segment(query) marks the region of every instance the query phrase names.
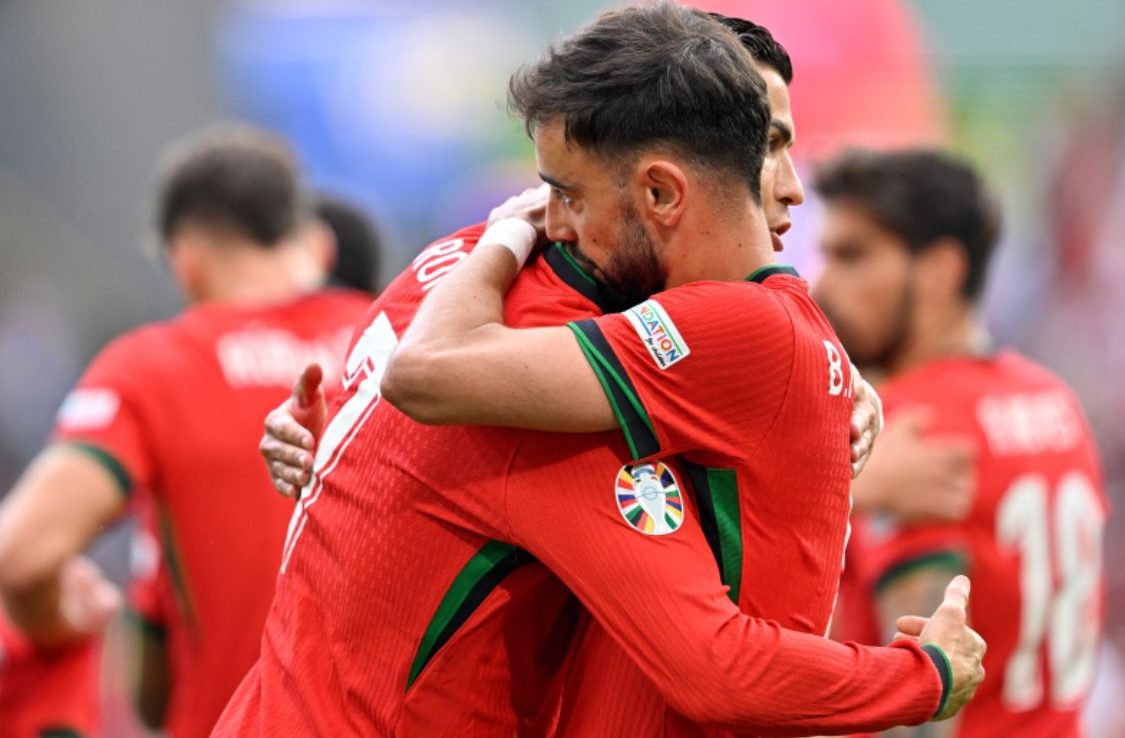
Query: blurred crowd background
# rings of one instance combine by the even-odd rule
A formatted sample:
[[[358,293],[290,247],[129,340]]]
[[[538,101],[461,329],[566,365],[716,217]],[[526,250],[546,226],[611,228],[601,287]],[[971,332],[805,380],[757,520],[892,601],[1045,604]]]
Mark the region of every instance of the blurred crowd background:
[[[0,490],[6,490],[44,440],[59,402],[90,357],[115,333],[177,311],[181,301],[151,245],[150,191],[159,154],[170,141],[210,121],[249,120],[288,136],[299,152],[310,186],[364,206],[385,235],[384,279],[391,277],[429,240],[482,217],[505,196],[535,182],[532,150],[519,124],[506,117],[503,101],[508,74],[555,36],[579,25],[610,4],[596,0],[553,2],[505,0],[241,0],[156,3],[140,0],[26,2],[0,0]],[[794,61],[793,107],[798,129],[797,161],[807,176],[821,159],[849,145],[892,147],[923,142],[948,146],[976,161],[1005,203],[1005,233],[986,297],[986,319],[999,343],[1015,346],[1060,373],[1077,389],[1098,435],[1115,509],[1107,538],[1108,616],[1101,694],[1090,720],[1095,738],[1125,736],[1125,565],[1125,245],[1125,4],[1119,0],[718,0],[697,4],[762,23],[789,49]],[[816,279],[816,202],[795,211],[785,259]],[[126,570],[125,535],[116,530],[99,545],[96,556],[119,580]],[[126,708],[109,679],[110,735],[132,734]]]

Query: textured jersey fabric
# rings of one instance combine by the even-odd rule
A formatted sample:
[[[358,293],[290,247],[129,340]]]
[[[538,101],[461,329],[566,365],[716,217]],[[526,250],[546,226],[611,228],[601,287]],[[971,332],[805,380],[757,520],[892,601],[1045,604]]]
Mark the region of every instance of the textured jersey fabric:
[[[1029,738],[1076,738],[1082,735],[1080,714],[1094,674],[1103,603],[1101,544],[1107,507],[1093,436],[1071,391],[1062,381],[1043,368],[1011,351],[987,357],[960,357],[936,361],[890,381],[882,391],[889,424],[897,412],[912,407],[928,407],[934,416],[930,434],[970,439],[975,445],[976,498],[964,522],[949,524],[901,525],[891,518],[867,516],[857,524],[857,538],[848,555],[869,606],[878,589],[914,567],[946,562],[965,571],[974,582],[968,618],[989,645],[984,664],[987,676],[973,701],[964,709],[958,735],[962,738],[1016,735]]]
[[[134,588],[134,603],[147,615],[160,611],[167,634],[173,684],[165,729],[171,736],[185,738],[207,735],[234,690],[257,656],[262,625],[268,610],[292,503],[275,492],[257,450],[265,415],[286,397],[293,379],[308,361],[319,361],[330,375],[337,375],[351,327],[371,302],[358,291],[328,290],[276,305],[252,308],[220,303],[200,305],[169,321],[143,326],[111,342],[94,360],[60,410],[54,437],[90,451],[117,476],[123,489],[134,494],[145,511],[143,529],[157,531],[167,584],[155,602],[152,587]]]

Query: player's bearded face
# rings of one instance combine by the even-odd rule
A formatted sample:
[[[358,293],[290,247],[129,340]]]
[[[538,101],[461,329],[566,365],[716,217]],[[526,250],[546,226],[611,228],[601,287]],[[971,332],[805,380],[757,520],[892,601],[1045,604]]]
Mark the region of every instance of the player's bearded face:
[[[854,362],[862,366],[885,366],[894,359],[907,339],[915,307],[913,262],[907,249],[898,238],[881,228],[858,209],[844,205],[830,205],[827,210],[821,240],[825,261],[825,268],[816,286],[815,295]]]
[[[631,204],[626,204],[616,235],[616,246],[610,253],[608,262],[602,270],[602,277],[607,284],[623,295],[640,302],[665,288],[665,274],[659,258],[659,251],[655,240],[650,237],[636,210]]]

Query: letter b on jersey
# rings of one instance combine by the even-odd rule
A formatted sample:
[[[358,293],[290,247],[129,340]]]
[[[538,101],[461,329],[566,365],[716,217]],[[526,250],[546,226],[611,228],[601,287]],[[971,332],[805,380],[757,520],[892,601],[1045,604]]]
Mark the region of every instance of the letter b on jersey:
[[[829,375],[829,385],[828,390],[830,396],[838,396],[844,391],[844,379],[842,359],[841,355],[837,347],[830,341],[824,339],[823,344],[827,352]]]

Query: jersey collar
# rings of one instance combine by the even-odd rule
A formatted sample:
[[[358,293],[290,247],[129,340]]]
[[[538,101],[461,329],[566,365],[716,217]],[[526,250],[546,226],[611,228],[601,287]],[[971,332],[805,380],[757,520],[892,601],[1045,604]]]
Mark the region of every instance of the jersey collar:
[[[605,314],[622,312],[634,306],[636,301],[627,298],[593,276],[577,261],[564,244],[556,242],[546,249],[544,256],[547,263],[558,276],[570,287],[595,304]]]
[[[800,276],[795,268],[789,265],[771,264],[762,267],[756,270],[745,279],[750,282],[761,283],[773,275],[783,274],[796,277]]]

